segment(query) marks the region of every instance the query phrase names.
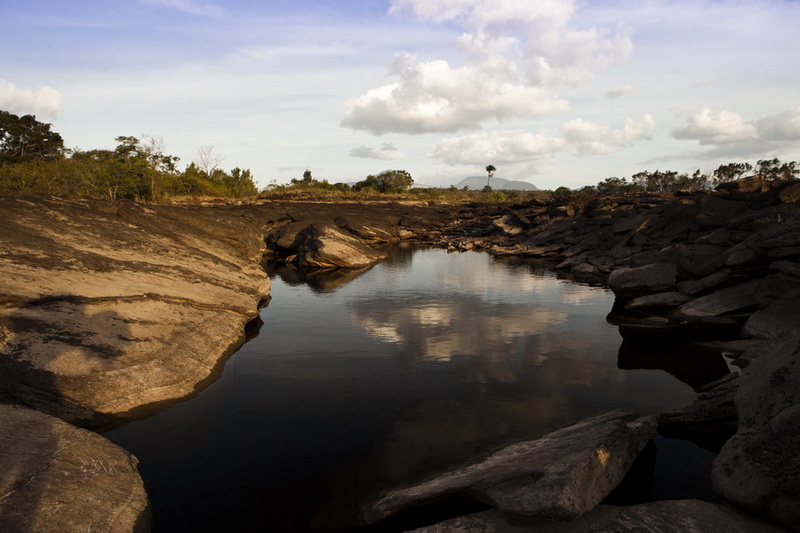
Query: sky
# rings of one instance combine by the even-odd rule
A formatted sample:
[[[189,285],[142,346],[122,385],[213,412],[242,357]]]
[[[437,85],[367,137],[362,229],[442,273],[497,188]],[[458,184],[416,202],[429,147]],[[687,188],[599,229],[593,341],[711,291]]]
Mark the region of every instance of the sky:
[[[222,169],[250,168],[259,186],[287,183],[309,169],[315,179],[351,183],[388,169],[407,170],[418,184],[446,187],[495,165],[497,177],[529,182],[543,189],[593,185],[609,177],[629,177],[642,170],[712,171],[721,164],[772,158],[800,162],[800,0],[73,0],[0,0],[0,108],[19,115],[32,114],[61,134],[69,149],[114,149],[118,135],[162,139],[167,154],[180,157],[181,169],[209,150]]]

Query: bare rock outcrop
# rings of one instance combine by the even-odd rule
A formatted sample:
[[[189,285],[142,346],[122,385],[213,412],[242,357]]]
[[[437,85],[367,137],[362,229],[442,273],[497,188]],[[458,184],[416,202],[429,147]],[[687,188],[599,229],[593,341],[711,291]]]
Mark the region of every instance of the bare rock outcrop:
[[[83,426],[100,426],[153,405],[190,395],[245,338],[244,326],[258,316],[258,306],[269,293],[269,279],[258,263],[265,248],[261,223],[249,208],[198,208],[167,206],[145,206],[136,203],[7,196],[0,198],[0,217],[5,223],[0,239],[0,278],[4,279],[0,297],[0,400],[31,406]]]
[[[24,407],[0,405],[0,530],[6,532],[48,533],[55,532],[88,531],[103,533],[149,532],[149,504],[142,481],[136,469],[137,461],[133,456],[92,431],[78,428],[59,419]]]
[[[504,516],[519,520],[568,520],[589,512],[617,486],[655,431],[655,420],[651,417],[639,417],[635,414],[614,411],[595,416],[549,434],[539,439],[517,443],[506,447],[477,463],[454,470],[428,481],[409,488],[391,491],[365,510],[367,522],[375,522],[417,505],[454,493],[464,493],[499,510]]]
[[[735,401],[739,417],[739,431],[726,443],[714,463],[713,476],[715,490],[731,501],[746,509],[769,517],[794,529],[800,524],[800,457],[797,452],[800,447],[800,334],[786,340],[775,342],[767,352],[755,358],[744,371]]]

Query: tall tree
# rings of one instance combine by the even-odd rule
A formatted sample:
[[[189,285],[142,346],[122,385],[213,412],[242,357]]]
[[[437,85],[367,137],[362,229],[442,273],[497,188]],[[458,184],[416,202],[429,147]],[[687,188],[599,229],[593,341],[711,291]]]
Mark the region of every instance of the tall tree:
[[[37,121],[34,115],[25,115],[21,117],[5,111],[0,111],[0,164],[16,163],[38,159],[43,160],[52,160],[63,156],[64,147],[62,137],[57,133],[50,130],[51,125]]]
[[[488,174],[487,183],[487,187],[489,187],[490,181],[490,180],[493,176],[496,169],[493,165],[489,164],[485,169],[486,170]]]

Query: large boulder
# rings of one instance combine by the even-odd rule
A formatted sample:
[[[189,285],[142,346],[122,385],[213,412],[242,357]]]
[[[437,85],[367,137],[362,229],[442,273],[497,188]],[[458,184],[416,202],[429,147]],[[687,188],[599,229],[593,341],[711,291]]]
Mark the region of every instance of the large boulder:
[[[715,490],[730,501],[748,510],[765,515],[794,529],[800,524],[800,457],[797,452],[800,447],[800,334],[775,344],[768,352],[759,354],[745,369],[734,401],[739,415],[739,430],[724,446],[714,463],[712,475]]]
[[[0,531],[36,533],[91,531],[101,533],[149,532],[149,505],[142,481],[136,469],[137,461],[135,457],[93,432],[75,427],[59,419],[22,407],[0,405],[0,514]]]
[[[539,439],[517,443],[506,447],[477,463],[451,471],[431,480],[409,488],[391,491],[364,511],[367,521],[373,523],[392,515],[443,496],[455,493],[465,493],[495,508],[514,519],[537,519],[560,520],[571,519],[590,511],[618,485],[656,430],[655,418],[614,411],[595,416],[549,434]]]
[[[245,339],[245,325],[258,317],[258,306],[269,294],[269,280],[259,262],[265,249],[263,230],[255,212],[250,208],[150,206],[132,203],[58,199],[46,197],[1,197],[0,218],[5,222],[0,237],[0,300],[0,400],[30,406],[81,425],[96,426],[190,394],[219,368],[221,361]]]
[[[619,268],[611,272],[608,281],[609,287],[618,298],[632,298],[652,294],[671,291],[676,287],[677,273],[677,267],[671,263],[654,263],[643,266],[630,268]]]
[[[276,246],[284,250],[282,255],[288,255],[287,261],[305,268],[362,268],[376,263],[386,258],[387,254],[373,249],[353,234],[342,229],[332,222],[318,221],[297,221],[280,228],[276,234],[270,237]]]

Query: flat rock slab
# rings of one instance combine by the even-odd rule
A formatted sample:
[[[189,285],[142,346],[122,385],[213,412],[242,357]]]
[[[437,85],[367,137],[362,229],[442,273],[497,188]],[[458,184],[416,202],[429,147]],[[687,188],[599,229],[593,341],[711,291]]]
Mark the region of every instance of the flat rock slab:
[[[626,507],[599,506],[592,511],[574,520],[566,522],[541,522],[526,524],[511,524],[498,512],[493,510],[457,518],[434,525],[413,530],[414,533],[627,533],[631,532],[642,533],[787,533],[789,530],[728,505],[715,504],[698,500],[666,500]]]
[[[718,316],[754,310],[758,306],[757,289],[761,280],[757,279],[745,283],[725,288],[698,298],[680,307],[678,311],[682,316]]]
[[[800,523],[800,457],[797,452],[800,448],[800,334],[786,340],[773,344],[769,350],[755,358],[744,370],[735,402],[739,417],[739,430],[723,447],[713,465],[712,478],[715,491],[742,508],[761,514],[795,529]]]
[[[655,263],[632,268],[620,268],[611,272],[608,281],[609,287],[618,298],[631,298],[673,290],[676,286],[677,274],[677,267],[671,263]]]
[[[218,368],[221,360],[245,339],[244,326],[258,315],[258,304],[269,294],[269,279],[259,262],[266,247],[257,211],[249,208],[149,206],[127,202],[106,202],[95,200],[68,200],[46,197],[0,197],[0,220],[4,220],[0,240],[0,399],[7,402],[27,405],[84,426],[98,426],[128,415],[144,406],[186,397]]]
[[[149,505],[142,481],[136,469],[137,461],[135,457],[94,432],[78,428],[58,419],[27,408],[0,405],[0,531],[8,532],[43,533],[89,531],[99,533],[125,533],[149,531]]]
[[[591,510],[616,487],[656,430],[655,418],[613,411],[587,419],[534,440],[521,442],[504,448],[478,463],[451,471],[431,480],[409,488],[392,491],[365,509],[365,518],[371,523],[445,495],[464,493],[492,506],[507,516],[528,519],[534,518],[561,520],[574,518]]]

